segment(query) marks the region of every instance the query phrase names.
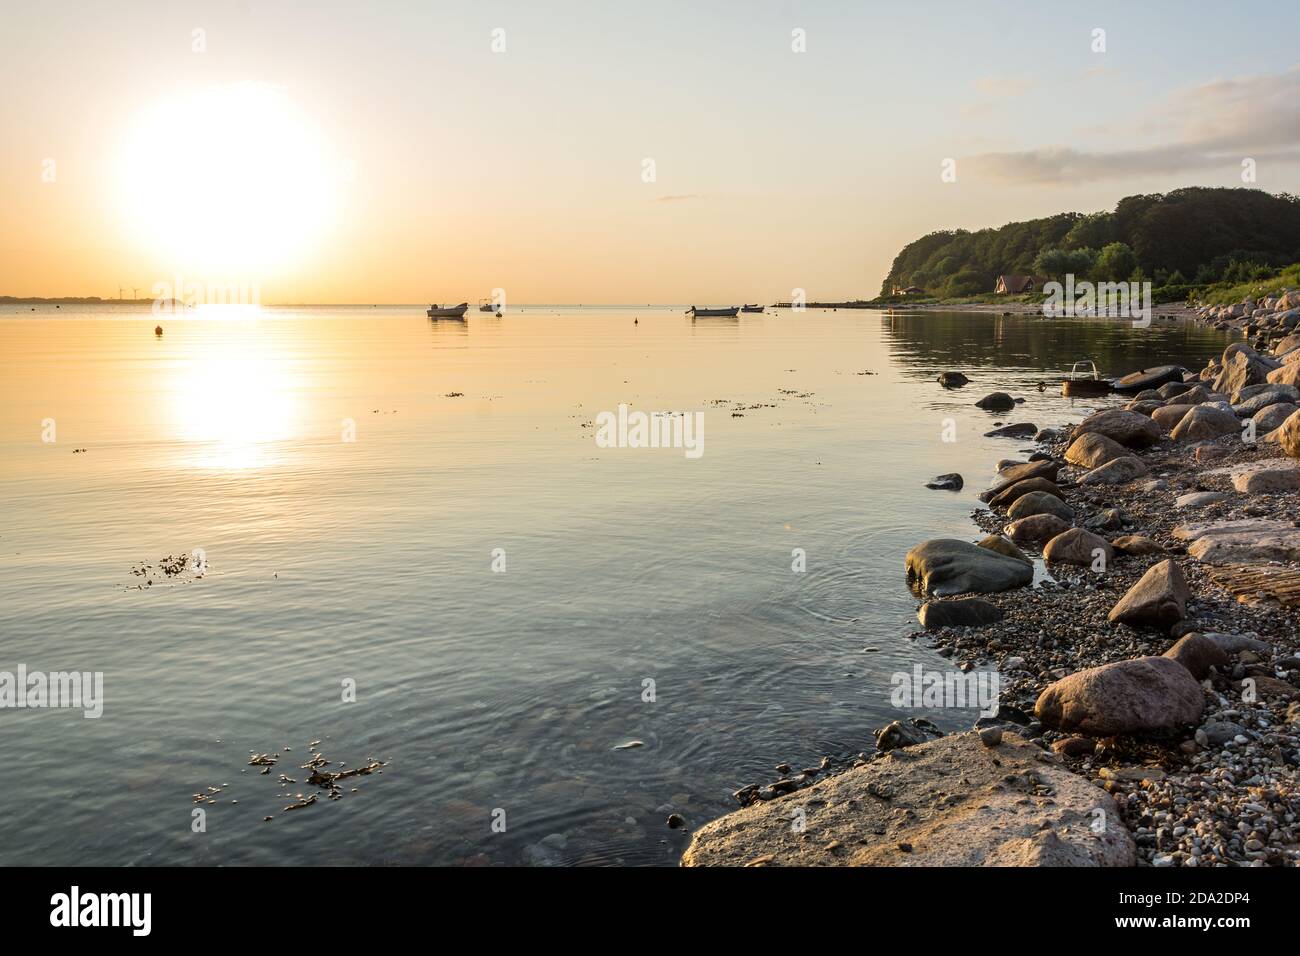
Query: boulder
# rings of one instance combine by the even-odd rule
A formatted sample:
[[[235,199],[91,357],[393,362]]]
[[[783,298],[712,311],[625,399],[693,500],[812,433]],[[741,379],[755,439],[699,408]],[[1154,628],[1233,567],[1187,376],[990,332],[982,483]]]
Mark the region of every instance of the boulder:
[[[1170,431],[1177,426],[1184,416],[1195,406],[1191,404],[1181,404],[1177,405],[1166,405],[1151,412],[1151,418],[1166,432]]]
[[[1098,737],[1172,729],[1199,721],[1204,709],[1204,698],[1200,684],[1183,664],[1166,657],[1140,657],[1087,669],[1068,676],[1048,686],[1039,697],[1035,706],[1035,715],[1045,725],[1066,733],[1080,733]]]
[[[1284,363],[1281,367],[1270,372],[1267,377],[1268,383],[1283,384],[1300,387],[1300,361]]]
[[[962,489],[964,485],[964,480],[960,474],[956,473],[947,473],[936,477],[926,484],[927,488],[939,490],[948,490],[957,491]]]
[[[1015,400],[1008,394],[1004,392],[995,392],[987,395],[975,403],[977,407],[987,410],[993,411],[998,410],[1011,410],[1015,405]]]
[[[958,626],[981,626],[995,623],[1003,618],[1003,612],[995,605],[979,598],[966,598],[927,601],[919,610],[918,617],[923,627],[930,629]]]
[[[1139,556],[1163,553],[1164,549],[1150,538],[1139,535],[1125,535],[1114,539],[1111,543],[1115,550],[1126,555]]]
[[[1008,518],[1015,520],[1041,514],[1053,514],[1070,524],[1074,519],[1074,510],[1060,498],[1046,492],[1031,492],[1017,498],[1008,509]]]
[[[1209,674],[1210,667],[1216,667],[1221,671],[1226,672],[1231,663],[1228,654],[1214,642],[1199,633],[1193,632],[1185,635],[1164,653],[1164,657],[1177,661],[1185,667],[1197,681],[1202,680]]]
[[[1114,549],[1105,539],[1091,532],[1078,528],[1072,528],[1049,540],[1043,551],[1044,560],[1049,563],[1066,563],[1088,567],[1093,565],[1098,556],[1103,556],[1103,568],[1109,566],[1114,557]]]
[[[786,797],[758,802],[718,818],[696,830],[682,858],[682,866],[1072,866],[1133,866],[1137,862],[1133,841],[1109,794],[1067,769],[1018,734],[1004,728],[1001,744],[990,750],[973,731],[937,738],[823,779]],[[803,809],[808,827],[802,832],[790,825],[794,809]],[[1035,795],[1040,785],[1052,793],[1050,802]]]
[[[962,373],[957,371],[947,371],[939,373],[938,378],[939,383],[946,388],[954,388],[961,387],[969,383],[969,379]]]
[[[1156,390],[1158,395],[1163,399],[1168,399],[1176,395],[1181,394],[1190,390],[1192,386],[1182,381],[1169,381],[1162,385]]]
[[[1213,439],[1240,431],[1242,427],[1235,414],[1214,405],[1203,404],[1192,407],[1172,430],[1170,435],[1173,440],[1183,442]]]
[[[1093,469],[1110,461],[1129,454],[1128,448],[1102,434],[1090,432],[1081,435],[1071,443],[1064,456],[1067,462],[1084,468]]]
[[[1291,415],[1300,410],[1300,404],[1284,403],[1270,405],[1254,414],[1250,419],[1254,424],[1256,436],[1263,436],[1279,428]]]
[[[1150,417],[1121,409],[1108,409],[1091,414],[1071,433],[1074,438],[1090,432],[1104,435],[1123,445],[1132,448],[1141,448],[1149,446],[1159,441],[1161,437],[1161,429]]]
[[[989,502],[1008,488],[1020,481],[1032,478],[1042,478],[1054,482],[1061,466],[1061,462],[1051,459],[1012,465],[999,470],[997,483],[979,496],[981,501]]]
[[[1064,499],[1064,494],[1055,483],[1044,478],[1029,478],[1020,481],[1006,488],[988,502],[989,506],[1006,508],[1019,498],[1032,492],[1042,492]]]
[[[1267,494],[1298,490],[1300,486],[1300,464],[1283,459],[1275,459],[1244,464],[1225,469],[1231,477],[1234,488],[1239,492],[1249,494]]]
[[[1135,628],[1152,627],[1166,630],[1186,617],[1186,603],[1191,596],[1186,580],[1180,567],[1173,560],[1167,559],[1153,566],[1133,585],[1108,614],[1108,620]]]
[[[1002,535],[990,534],[979,542],[977,546],[989,549],[1032,565],[1032,560],[1027,556],[1011,541]]]
[[[875,732],[877,749],[883,752],[918,745],[924,743],[931,738],[923,730],[913,724],[905,723],[896,720]]]
[[[1068,529],[1069,525],[1058,516],[1051,514],[1040,514],[1013,521],[1004,528],[1004,532],[1017,544],[1042,544]]]
[[[1272,519],[1253,518],[1205,522],[1181,525],[1173,529],[1173,537],[1188,542],[1187,549],[1189,555],[1202,562],[1215,565],[1264,563],[1272,561],[1285,562],[1300,561],[1300,529],[1288,522]]]
[[[1091,471],[1080,479],[1080,484],[1117,485],[1127,483],[1146,474],[1148,470],[1146,464],[1139,458],[1130,455],[1115,459]]]
[[[1274,364],[1263,359],[1252,349],[1242,343],[1235,343],[1226,349],[1222,370],[1213,382],[1214,391],[1226,394],[1231,394],[1247,386],[1266,382],[1269,373],[1274,369]]]
[[[1277,439],[1283,451],[1290,457],[1300,457],[1300,410],[1290,416],[1277,430]]]
[[[1243,390],[1243,394],[1234,397],[1232,403],[1235,414],[1239,417],[1250,417],[1259,411],[1273,405],[1281,403],[1295,403],[1300,401],[1300,391],[1293,385],[1277,383],[1257,386]]]
[[[991,431],[984,433],[984,437],[1004,437],[1020,439],[1031,438],[1039,432],[1037,426],[1032,423],[1016,423],[1002,426]]]
[[[1163,407],[1163,400],[1157,398],[1149,400],[1134,400],[1124,407],[1126,410],[1149,417],[1157,409]]]
[[[1020,560],[968,542],[955,539],[931,539],[911,549],[906,555],[905,564],[909,583],[924,593],[943,596],[972,592],[991,593],[1029,584],[1033,577],[1033,568]]]

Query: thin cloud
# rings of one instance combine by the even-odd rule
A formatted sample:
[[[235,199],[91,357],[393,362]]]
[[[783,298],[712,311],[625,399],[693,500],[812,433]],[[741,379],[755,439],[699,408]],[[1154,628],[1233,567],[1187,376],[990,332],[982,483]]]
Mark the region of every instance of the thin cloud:
[[[1128,149],[1090,151],[1059,145],[1019,151],[982,153],[968,158],[963,164],[981,178],[1035,184],[1075,183],[1154,174],[1168,174],[1229,164],[1236,166],[1245,158],[1276,161],[1300,161],[1300,137],[1295,132],[1300,123],[1300,66],[1281,73],[1215,81],[1178,93],[1160,113],[1166,119],[1159,125],[1171,142]]]
[[[658,197],[653,201],[661,203],[690,201],[705,198],[700,194],[677,194],[675,195],[667,195]]]

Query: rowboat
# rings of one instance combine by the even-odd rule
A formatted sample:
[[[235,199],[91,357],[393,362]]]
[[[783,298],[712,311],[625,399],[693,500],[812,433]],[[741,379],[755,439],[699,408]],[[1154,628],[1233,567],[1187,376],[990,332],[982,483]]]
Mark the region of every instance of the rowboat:
[[[735,317],[739,311],[739,307],[722,308],[714,309],[699,309],[693,306],[686,312],[697,317]]]
[[[468,302],[463,302],[458,305],[446,307],[439,307],[435,302],[426,312],[427,316],[431,318],[463,318],[468,308]]]
[[[763,313],[765,308],[764,306],[757,304],[750,305],[749,303],[742,306],[741,311],[745,313]]]
[[[1108,394],[1112,391],[1111,382],[1101,378],[1094,362],[1086,359],[1073,364],[1069,377],[1062,380],[1061,392],[1064,397],[1090,397]],[[1090,367],[1090,374],[1079,374],[1079,368],[1082,364]]]
[[[486,313],[491,313],[496,311],[496,307],[490,299],[480,299],[478,306],[478,311]]]

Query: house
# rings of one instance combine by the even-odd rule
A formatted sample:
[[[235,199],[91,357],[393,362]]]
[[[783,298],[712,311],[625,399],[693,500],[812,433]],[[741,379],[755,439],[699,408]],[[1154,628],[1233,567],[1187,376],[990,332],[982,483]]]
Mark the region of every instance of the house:
[[[920,287],[914,286],[903,287],[893,286],[891,292],[892,295],[897,296],[922,295],[926,294],[926,290]]]
[[[995,294],[1016,294],[1031,293],[1039,290],[1050,280],[1046,277],[1019,275],[1000,275],[997,279],[994,290]]]

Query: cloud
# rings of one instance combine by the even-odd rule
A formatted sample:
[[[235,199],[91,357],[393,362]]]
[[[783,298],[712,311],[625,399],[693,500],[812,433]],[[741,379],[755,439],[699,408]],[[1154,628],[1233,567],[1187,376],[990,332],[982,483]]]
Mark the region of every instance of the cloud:
[[[1035,85],[1031,78],[1023,76],[988,76],[977,79],[976,85],[980,92],[987,96],[1006,98],[1020,96],[1030,91]]]
[[[680,202],[701,199],[704,197],[699,194],[678,194],[674,195],[667,195],[658,197],[653,201],[662,203],[673,202]]]
[[[1122,149],[1089,151],[1062,144],[1020,151],[983,153],[965,159],[962,164],[980,178],[1035,184],[1075,183],[1133,176],[1174,173],[1223,165],[1238,166],[1244,158],[1279,161],[1300,161],[1300,66],[1284,72],[1216,81],[1179,92],[1154,114],[1164,117],[1154,130],[1169,141],[1155,145]]]

